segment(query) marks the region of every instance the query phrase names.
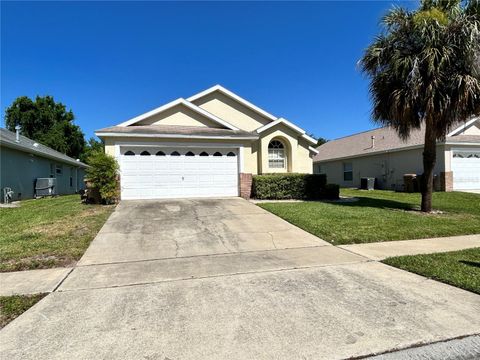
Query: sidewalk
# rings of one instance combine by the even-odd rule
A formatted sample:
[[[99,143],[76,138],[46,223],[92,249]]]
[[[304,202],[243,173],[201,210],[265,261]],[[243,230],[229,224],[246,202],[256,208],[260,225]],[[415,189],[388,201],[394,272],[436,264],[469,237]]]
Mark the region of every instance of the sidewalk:
[[[53,292],[70,272],[73,268],[53,268],[51,269],[46,269],[11,272],[0,273],[0,296],[22,295]]]
[[[445,252],[461,250],[471,248],[480,247],[480,233],[473,235],[468,235],[448,237],[411,240],[395,241],[379,242],[362,244],[342,245],[338,247],[349,251],[353,253],[361,255],[370,259],[380,261],[389,257]]]

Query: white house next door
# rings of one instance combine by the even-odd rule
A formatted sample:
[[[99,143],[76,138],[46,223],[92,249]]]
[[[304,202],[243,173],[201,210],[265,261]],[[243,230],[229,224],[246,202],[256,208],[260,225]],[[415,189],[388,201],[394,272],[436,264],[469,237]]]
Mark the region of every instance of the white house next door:
[[[451,166],[453,174],[453,190],[475,190],[480,189],[480,149],[476,150],[471,150],[464,149],[460,150],[453,150],[452,162]]]
[[[215,197],[238,196],[238,149],[224,148],[160,148],[122,147],[120,151],[121,193],[121,198],[125,200],[132,199],[151,199],[197,197]]]

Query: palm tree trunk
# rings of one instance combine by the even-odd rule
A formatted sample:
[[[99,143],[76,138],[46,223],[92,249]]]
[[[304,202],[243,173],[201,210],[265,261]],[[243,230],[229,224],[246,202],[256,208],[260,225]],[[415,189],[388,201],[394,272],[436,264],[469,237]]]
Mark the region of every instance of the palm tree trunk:
[[[422,197],[421,206],[421,212],[432,212],[432,203],[433,181],[433,171],[436,161],[436,139],[435,132],[433,128],[432,119],[426,119],[426,126],[424,146],[423,157],[423,162],[424,172],[422,176],[421,183],[421,193]]]

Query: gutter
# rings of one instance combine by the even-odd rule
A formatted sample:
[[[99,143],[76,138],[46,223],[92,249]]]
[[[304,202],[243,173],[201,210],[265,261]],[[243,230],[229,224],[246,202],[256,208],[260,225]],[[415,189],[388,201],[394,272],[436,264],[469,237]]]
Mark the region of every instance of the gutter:
[[[97,132],[94,134],[98,137],[127,137],[150,138],[164,138],[187,139],[207,139],[230,140],[256,140],[260,138],[257,136],[248,136],[214,135],[193,135],[171,134],[151,134],[129,133],[107,132]]]

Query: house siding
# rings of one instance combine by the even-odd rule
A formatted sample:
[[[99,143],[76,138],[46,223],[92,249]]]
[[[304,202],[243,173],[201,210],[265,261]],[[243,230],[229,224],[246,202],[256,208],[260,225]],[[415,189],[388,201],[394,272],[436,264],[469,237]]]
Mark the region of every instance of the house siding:
[[[316,162],[314,165],[314,173],[323,173],[327,175],[328,182],[338,184],[342,187],[360,187],[360,182],[362,177],[375,177],[377,180],[377,184],[380,189],[395,190],[401,190],[403,186],[403,174],[419,174],[423,173],[422,147],[417,149],[413,149],[366,156],[349,158],[338,160]],[[442,172],[449,171],[446,167],[445,146],[440,144],[437,148],[437,161],[434,170],[434,175],[440,176]],[[343,167],[344,163],[352,163],[353,178],[352,181],[344,181],[343,176]]]
[[[15,192],[14,196],[14,200],[34,198],[34,184],[36,178],[50,177],[50,170],[51,164],[62,165],[62,175],[57,175],[57,194],[63,195],[68,194],[74,194],[84,187],[83,181],[85,173],[84,169],[80,167],[76,167],[68,163],[43,157],[18,150],[0,146],[0,188],[1,190],[0,199],[3,203],[3,188],[10,187]],[[72,186],[70,186],[70,177],[72,174]]]

